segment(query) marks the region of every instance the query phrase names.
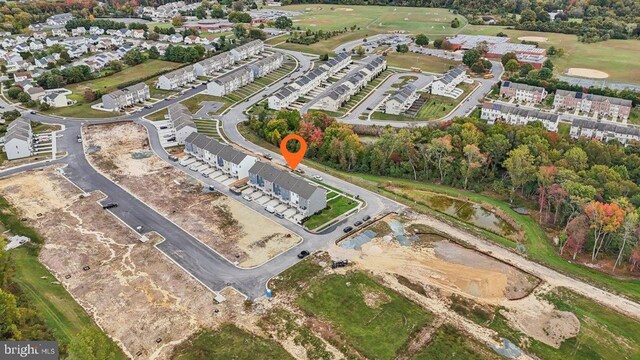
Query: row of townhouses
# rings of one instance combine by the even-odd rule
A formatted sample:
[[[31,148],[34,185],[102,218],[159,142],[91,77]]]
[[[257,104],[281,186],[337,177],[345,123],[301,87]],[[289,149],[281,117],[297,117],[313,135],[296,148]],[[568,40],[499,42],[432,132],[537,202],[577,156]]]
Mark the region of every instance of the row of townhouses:
[[[284,61],[284,56],[280,53],[275,53],[271,55],[253,63],[245,65],[222,76],[221,76],[207,84],[207,90],[208,94],[216,96],[224,96],[242,87],[251,83],[256,79],[262,77],[275,70],[281,67]]]
[[[610,117],[614,120],[620,119],[626,121],[629,117],[632,107],[632,101],[624,99],[610,97],[563,90],[557,90],[555,94],[553,105],[555,109],[572,110],[579,110],[587,114],[599,115],[601,116]]]
[[[198,133],[191,133],[185,140],[185,152],[221,171],[225,174],[236,179],[243,179],[248,177],[249,171],[256,161],[256,158],[245,153],[237,150],[230,145],[221,143],[215,139]]]
[[[268,98],[268,105],[270,109],[278,110],[286,108],[298,99],[314,89],[318,88],[322,82],[326,80],[332,75],[340,71],[351,63],[352,59],[350,53],[343,52],[328,61],[320,67],[312,70],[304,76],[298,78],[291,84],[282,88]]]
[[[507,81],[503,81],[500,90],[500,96],[504,98],[513,99],[521,103],[528,103],[539,104],[547,97],[547,91],[542,87],[535,86]]]
[[[249,178],[248,185],[277,200],[293,208],[305,218],[323,210],[326,206],[326,190],[313,184],[302,178],[294,175],[287,171],[281,170],[267,163],[261,162],[255,162],[248,172]]]
[[[148,85],[144,83],[139,83],[134,85],[118,90],[102,96],[102,106],[105,110],[114,111],[118,111],[138,103],[143,103],[150,98],[150,93]]]
[[[491,103],[485,103],[482,108],[481,115],[481,119],[487,120],[488,124],[493,125],[497,120],[501,120],[512,125],[526,125],[531,122],[540,121],[547,130],[557,132],[559,117],[557,114],[550,113],[531,108],[526,108],[503,104]]]
[[[410,83],[402,87],[385,102],[385,113],[388,114],[398,115],[403,113],[407,111],[420,96],[417,90],[419,90],[412,84]]]
[[[194,70],[197,76],[208,76],[223,69],[232,67],[235,63],[235,59],[230,52],[225,52],[220,54],[213,56],[194,64]]]
[[[162,75],[158,79],[156,87],[163,90],[173,90],[179,88],[196,80],[196,75],[193,66],[189,65]]]
[[[178,103],[171,105],[168,109],[168,117],[171,127],[173,135],[177,144],[184,145],[187,138],[193,133],[197,133],[197,127],[193,119],[192,114],[185,105]]]
[[[458,66],[448,71],[442,76],[433,81],[431,85],[431,94],[438,95],[453,98],[457,98],[464,92],[456,87],[458,85],[463,82],[467,78],[466,71],[462,66]]]
[[[640,141],[640,128],[621,125],[610,123],[606,123],[584,119],[573,119],[570,131],[570,136],[574,138],[584,137],[592,139],[596,139],[602,141],[617,140],[626,146],[631,141]]]
[[[236,61],[241,61],[247,59],[260,53],[264,51],[264,43],[260,40],[255,40],[239,46],[229,51],[234,57]]]
[[[350,75],[344,79],[338,85],[334,85],[329,91],[320,96],[317,102],[312,105],[313,108],[332,111],[336,111],[354,95],[360,91],[373,79],[386,70],[387,66],[386,58],[377,55],[364,66],[354,74]]]
[[[11,160],[28,157],[32,155],[33,143],[33,135],[30,121],[24,117],[20,117],[8,124],[5,136],[4,150],[8,159]]]

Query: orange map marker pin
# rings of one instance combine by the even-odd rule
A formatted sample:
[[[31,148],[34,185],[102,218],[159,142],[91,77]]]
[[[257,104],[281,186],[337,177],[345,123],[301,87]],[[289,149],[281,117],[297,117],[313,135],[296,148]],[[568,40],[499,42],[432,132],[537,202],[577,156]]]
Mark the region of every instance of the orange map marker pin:
[[[296,134],[288,134],[281,142],[280,147],[281,153],[285,159],[292,170],[295,170],[304,157],[307,149],[307,144],[305,140],[300,136]],[[300,147],[299,151],[294,153],[290,152],[287,148],[287,143],[292,140],[296,140],[300,143]]]

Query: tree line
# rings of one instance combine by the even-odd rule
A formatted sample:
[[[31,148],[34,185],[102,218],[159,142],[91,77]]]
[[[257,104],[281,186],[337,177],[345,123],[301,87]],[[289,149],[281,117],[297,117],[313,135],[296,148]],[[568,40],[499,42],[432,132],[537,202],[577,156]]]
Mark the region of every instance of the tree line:
[[[288,133],[297,133],[308,142],[306,157],[343,171],[407,178],[418,181],[433,182],[478,192],[489,190],[496,194],[509,194],[510,199],[519,198],[538,204],[539,221],[544,225],[561,232],[557,249],[559,253],[572,257],[588,251],[593,262],[603,257],[613,257],[617,267],[625,264],[632,270],[636,270],[640,256],[639,228],[636,219],[640,202],[640,144],[635,143],[625,147],[616,141],[606,143],[584,139],[572,139],[547,130],[538,122],[525,126],[514,126],[499,122],[491,127],[477,118],[462,118],[432,126],[407,129],[399,129],[343,124],[322,112],[312,112],[302,116],[296,111],[280,111],[271,116],[263,112],[249,120],[248,127],[259,136],[276,146]],[[362,143],[358,134],[377,135],[377,141]],[[578,226],[578,222],[585,222],[587,226]],[[577,231],[587,229],[585,234]]]

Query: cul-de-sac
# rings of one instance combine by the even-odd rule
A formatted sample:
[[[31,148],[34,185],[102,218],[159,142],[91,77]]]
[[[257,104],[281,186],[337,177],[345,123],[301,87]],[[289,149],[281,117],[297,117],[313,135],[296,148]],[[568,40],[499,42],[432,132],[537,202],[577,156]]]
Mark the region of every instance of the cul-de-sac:
[[[141,360],[379,359],[383,360],[640,359],[640,2],[629,0],[396,1],[153,0],[20,0],[0,3],[0,359]]]

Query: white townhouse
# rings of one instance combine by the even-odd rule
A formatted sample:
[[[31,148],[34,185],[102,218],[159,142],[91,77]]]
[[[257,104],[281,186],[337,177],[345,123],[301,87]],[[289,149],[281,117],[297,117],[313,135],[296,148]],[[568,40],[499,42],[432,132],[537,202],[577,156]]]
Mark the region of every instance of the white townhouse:
[[[267,163],[261,162],[255,162],[248,172],[249,179],[248,185],[263,192],[265,194],[280,201],[294,209],[305,218],[323,210],[327,207],[326,200],[326,190],[298,176],[294,175],[287,171],[281,170]]]
[[[640,128],[616,124],[584,119],[573,119],[570,131],[570,136],[574,138],[584,137],[606,142],[614,139],[625,145],[632,141],[640,141]]]
[[[399,115],[407,111],[420,96],[417,89],[414,85],[409,83],[401,88],[394,94],[385,102],[385,113],[388,114]]]
[[[271,55],[248,65],[248,67],[253,73],[254,79],[262,77],[276,70],[282,66],[284,59],[283,54],[278,52]]]
[[[501,86],[500,91],[500,96],[509,99],[514,99],[518,102],[523,103],[530,103],[539,104],[547,97],[547,91],[542,87],[534,86],[508,81],[504,81]]]
[[[299,98],[299,90],[289,85],[278,90],[278,91],[268,98],[268,108],[275,110],[280,110],[287,107],[294,102]]]
[[[328,72],[329,76],[333,75],[341,70],[352,62],[352,58],[350,53],[345,52],[338,53],[334,58],[327,61],[327,62],[320,66],[320,68]]]
[[[150,98],[150,94],[148,85],[144,83],[139,83],[134,85],[118,90],[102,96],[102,100],[103,108],[110,111],[117,111],[137,103],[142,103]]]
[[[558,126],[559,116],[556,114],[541,111],[537,109],[531,108],[518,107],[510,105],[491,103],[483,103],[481,114],[481,119],[486,120],[489,125],[493,125],[497,120],[501,120],[512,125],[526,125],[531,122],[540,121],[548,131],[557,132]]]
[[[196,76],[207,76],[213,73],[232,66],[235,62],[235,58],[228,52],[225,52],[220,54],[210,57],[194,64],[194,69]]]
[[[330,111],[337,111],[344,103],[348,101],[351,95],[350,94],[351,89],[345,84],[341,84],[335,87],[334,87],[326,93],[322,95],[316,103],[312,105],[312,108]]]
[[[254,81],[254,73],[247,66],[243,66],[226,74],[207,84],[207,90],[208,94],[216,96],[224,96]]]
[[[463,82],[466,78],[466,71],[461,65],[452,69],[447,72],[442,76],[433,81],[431,85],[431,94],[438,95],[452,98],[456,99],[464,92],[460,89],[456,89],[457,85]]]
[[[234,57],[236,61],[244,60],[250,57],[258,54],[264,51],[264,43],[260,40],[255,40],[239,46],[229,51]]]
[[[184,145],[187,137],[193,133],[197,133],[197,127],[190,112],[187,107],[179,103],[171,105],[168,109],[168,115],[172,128],[173,135],[177,144]]]
[[[230,145],[223,144],[212,138],[198,133],[192,133],[185,139],[185,152],[196,157],[197,159],[202,160],[211,166],[221,171],[225,174],[236,179],[243,179],[248,177],[249,169],[257,162],[256,158],[245,153],[237,150]]]
[[[193,66],[189,65],[189,66],[184,67],[162,75],[159,78],[156,87],[163,90],[173,90],[183,86],[196,80],[196,77]]]
[[[5,136],[4,150],[7,156],[7,159],[11,160],[28,157],[32,155],[33,145],[33,135],[30,121],[22,116],[9,123]]]

